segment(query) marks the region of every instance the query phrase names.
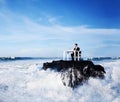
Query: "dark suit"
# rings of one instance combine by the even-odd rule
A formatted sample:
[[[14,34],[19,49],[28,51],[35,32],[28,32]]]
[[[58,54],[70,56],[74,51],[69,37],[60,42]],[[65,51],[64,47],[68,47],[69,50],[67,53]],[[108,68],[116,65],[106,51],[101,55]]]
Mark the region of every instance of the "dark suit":
[[[81,52],[79,47],[76,48],[74,48],[75,54],[76,59],[75,60],[78,60],[77,55],[78,57],[78,50],[80,55]],[[71,55],[73,61],[74,61],[74,51]]]

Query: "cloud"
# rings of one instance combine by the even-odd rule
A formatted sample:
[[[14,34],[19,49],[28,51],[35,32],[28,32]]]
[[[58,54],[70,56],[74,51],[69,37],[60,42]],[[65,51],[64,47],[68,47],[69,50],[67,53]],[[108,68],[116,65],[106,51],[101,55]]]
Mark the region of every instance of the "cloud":
[[[52,23],[50,24],[55,24],[57,20],[55,17],[48,17],[48,22]]]
[[[64,50],[65,49],[70,48],[71,44],[78,42],[85,53],[91,53],[91,55],[94,55],[95,51],[99,50],[103,50],[108,45],[113,47],[117,45],[118,47],[119,45],[119,43],[116,44],[116,43],[110,45],[111,44],[104,42],[107,40],[109,40],[115,42],[117,39],[118,43],[120,40],[120,29],[114,28],[115,29],[99,28],[92,28],[88,25],[72,26],[67,26],[61,25],[57,22],[59,22],[59,17],[50,16],[45,14],[46,20],[49,24],[49,25],[42,24],[42,22],[38,21],[38,22],[31,18],[27,16],[19,14],[15,14],[11,11],[7,9],[5,9],[0,11],[0,17],[2,26],[1,24],[0,27],[0,39],[1,45],[7,43],[5,42],[9,43],[11,42],[17,44],[15,45],[22,43],[23,48],[19,49],[22,54],[24,53],[24,55],[28,53],[30,54],[34,52],[34,53],[38,54],[38,52],[40,52],[42,56],[43,51],[49,52],[49,54],[54,55],[54,52],[61,53],[62,49]],[[31,46],[33,48],[31,50],[29,45],[28,47],[24,46],[23,42],[24,43],[28,43],[27,44],[35,42],[37,42],[35,44],[39,43],[42,49],[37,49],[37,45],[36,47]],[[39,19],[41,20],[44,18],[42,17]],[[26,49],[27,50],[21,50],[24,49],[24,48],[26,47]],[[49,47],[53,46],[52,47],[52,48]],[[44,45],[45,47],[42,46]],[[59,45],[59,50],[58,48]]]
[[[58,40],[59,38],[61,39],[69,36],[69,40],[70,39],[83,36],[90,36],[103,35],[108,36],[120,34],[120,29],[114,29],[96,28],[91,28],[87,25],[73,26],[74,27],[69,26],[65,26],[54,23],[57,22],[58,19],[55,17],[50,16],[46,15],[47,17],[48,22],[52,23],[50,24],[52,25],[47,26],[34,21],[34,20],[29,18],[26,16],[20,15],[16,15],[11,12],[11,11],[8,10],[4,12],[0,12],[0,18],[1,18],[4,20],[2,21],[3,25],[0,26],[1,28],[4,25],[6,26],[0,32],[1,39],[0,40],[10,40],[12,41],[16,39],[16,41],[22,40],[20,41],[29,40],[40,40],[53,39],[57,38]],[[3,34],[6,33],[8,34]]]

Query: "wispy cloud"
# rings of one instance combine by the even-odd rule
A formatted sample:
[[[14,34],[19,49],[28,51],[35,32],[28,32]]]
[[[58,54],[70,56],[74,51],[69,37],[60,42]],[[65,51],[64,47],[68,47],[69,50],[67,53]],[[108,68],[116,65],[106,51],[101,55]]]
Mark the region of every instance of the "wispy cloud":
[[[54,52],[59,52],[63,50],[61,49],[66,49],[70,47],[74,42],[78,42],[83,50],[83,52],[87,53],[89,52],[92,56],[92,52],[95,53],[94,51],[98,50],[98,48],[96,47],[102,48],[108,45],[108,43],[104,43],[105,40],[115,40],[119,41],[120,39],[120,29],[116,29],[96,28],[92,28],[88,25],[73,26],[67,26],[61,25],[58,23],[56,22],[59,22],[59,18],[58,20],[57,17],[47,15],[47,19],[46,19],[49,24],[50,25],[45,25],[39,22],[37,22],[33,19],[29,18],[29,17],[18,14],[17,15],[12,12],[8,10],[1,10],[0,12],[1,24],[3,24],[4,25],[0,25],[0,42],[3,44],[7,42],[12,42],[17,44],[18,43],[28,43],[37,42],[42,46],[40,49],[31,46],[31,50],[28,46],[25,50],[24,44],[23,47],[19,52],[24,55],[28,53],[30,54],[34,52],[36,56],[39,53],[43,54],[43,51],[47,51],[44,53],[48,53],[49,51],[49,54],[54,55]],[[51,45],[52,48],[49,48],[49,42],[57,46],[53,46]],[[114,45],[112,43],[111,46],[116,46],[116,44],[115,42]],[[43,43],[46,46],[44,47],[43,48]],[[120,45],[118,44],[117,44],[118,47]],[[58,48],[59,46],[59,50]]]
[[[103,34],[109,35],[111,34],[115,35],[113,34],[118,34],[120,33],[120,29],[114,29],[116,28],[112,29],[98,28],[90,28],[89,25],[84,25],[76,26],[70,27],[72,26],[65,26],[57,24],[53,24],[59,20],[55,17],[49,16],[47,14],[47,21],[51,23],[52,24],[48,26],[48,25],[46,26],[42,24],[38,23],[31,19],[25,16],[19,15],[15,15],[11,12],[7,10],[8,11],[2,12],[0,12],[0,18],[2,18],[2,23],[5,24],[6,24],[6,28],[2,29],[0,32],[0,34],[5,33],[1,31],[6,31],[11,35],[16,35],[14,36],[19,35],[17,36],[25,35],[29,35],[30,39],[32,37],[30,36],[31,34],[34,40],[34,37],[33,36],[39,35],[40,37],[43,36],[51,34],[60,36],[65,36],[65,33],[67,37],[68,33],[70,35],[77,34],[82,35],[86,34],[90,35],[89,34],[93,35],[96,34],[96,35]]]

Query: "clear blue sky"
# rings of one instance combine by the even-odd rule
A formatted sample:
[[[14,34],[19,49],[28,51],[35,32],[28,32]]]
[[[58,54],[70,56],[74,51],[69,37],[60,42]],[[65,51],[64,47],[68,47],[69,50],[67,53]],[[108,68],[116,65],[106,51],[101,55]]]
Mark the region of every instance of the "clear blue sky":
[[[82,57],[107,56],[120,56],[120,4],[120,0],[0,0],[0,56],[35,56],[39,57],[50,56],[48,57],[57,56],[62,56],[63,50],[73,49],[74,43],[78,43],[82,51]]]

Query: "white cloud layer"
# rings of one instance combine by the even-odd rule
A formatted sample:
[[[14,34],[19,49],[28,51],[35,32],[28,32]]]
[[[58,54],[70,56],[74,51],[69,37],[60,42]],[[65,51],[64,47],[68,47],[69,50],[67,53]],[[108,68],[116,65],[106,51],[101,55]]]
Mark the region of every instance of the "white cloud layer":
[[[120,67],[119,69],[120,64],[120,60],[114,61],[100,62],[96,62],[104,66],[106,72],[105,79],[101,80],[102,79],[95,79],[91,78],[88,82],[88,83],[81,86],[73,90],[70,88],[64,86],[61,80],[61,78],[60,73],[55,72],[50,70],[44,71],[45,70],[40,70],[42,66],[43,63],[49,61],[50,63],[50,60],[30,60],[28,61],[14,61],[10,62],[0,63],[1,68],[0,69],[0,78],[1,76],[0,85],[0,101],[3,102],[33,102],[33,100],[36,102],[119,102],[120,100],[120,80],[119,82],[120,76]],[[12,95],[13,97],[10,96]]]

